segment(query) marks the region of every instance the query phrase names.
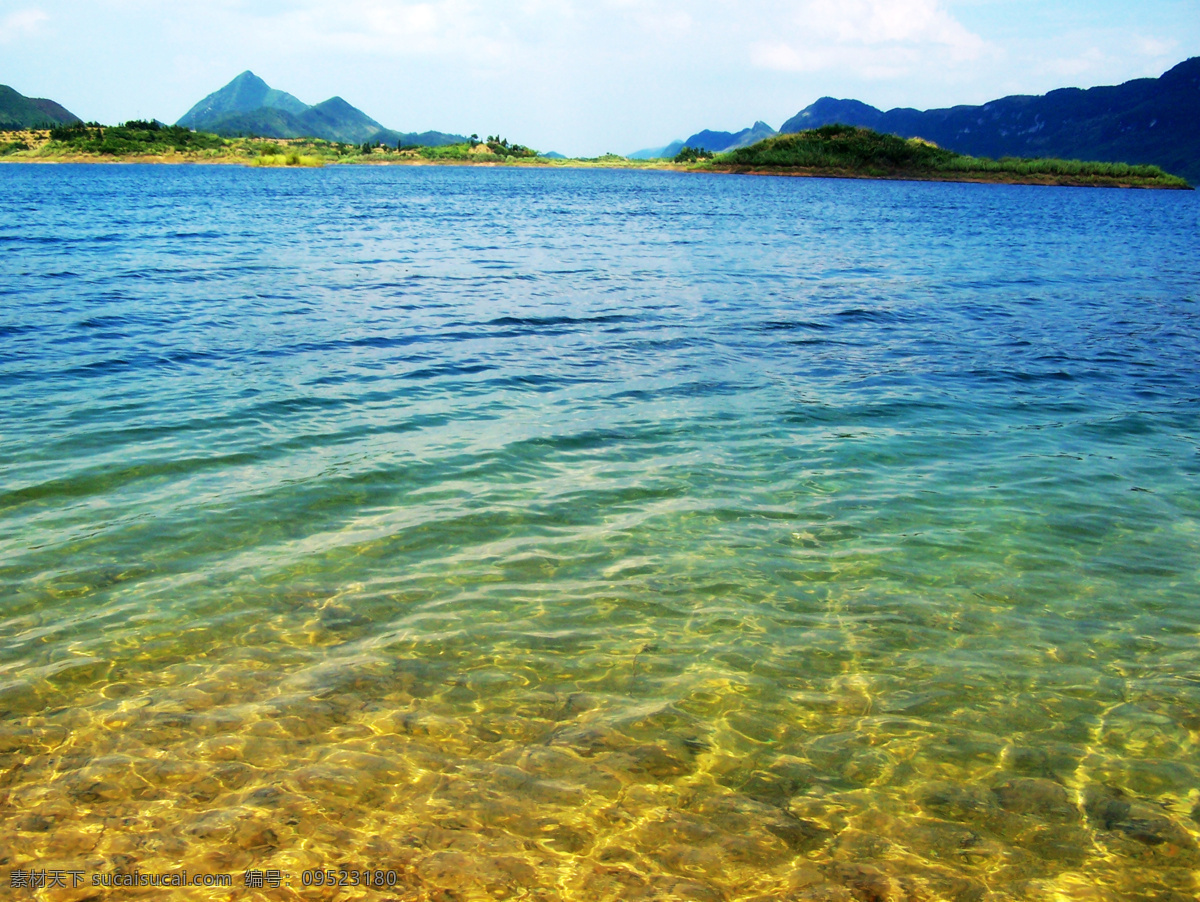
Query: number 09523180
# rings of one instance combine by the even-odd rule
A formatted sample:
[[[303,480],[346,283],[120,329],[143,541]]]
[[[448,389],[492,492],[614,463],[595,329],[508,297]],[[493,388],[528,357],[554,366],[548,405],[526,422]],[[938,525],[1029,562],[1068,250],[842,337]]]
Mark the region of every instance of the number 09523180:
[[[398,874],[395,870],[369,869],[360,870],[338,869],[311,869],[302,872],[301,877],[303,886],[348,886],[393,887],[398,883]]]

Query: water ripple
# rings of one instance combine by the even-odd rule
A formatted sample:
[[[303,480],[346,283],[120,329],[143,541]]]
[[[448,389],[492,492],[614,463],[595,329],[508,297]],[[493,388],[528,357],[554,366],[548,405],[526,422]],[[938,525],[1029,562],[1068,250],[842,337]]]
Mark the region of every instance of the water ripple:
[[[0,167],[0,294],[0,819],[14,868],[121,862],[141,872],[326,868],[357,859],[396,874],[404,897],[617,899],[934,898],[1194,898],[1200,858],[1196,821],[1200,519],[1200,317],[1195,302],[1200,204],[1190,195],[978,186],[435,167],[266,172],[227,167]]]

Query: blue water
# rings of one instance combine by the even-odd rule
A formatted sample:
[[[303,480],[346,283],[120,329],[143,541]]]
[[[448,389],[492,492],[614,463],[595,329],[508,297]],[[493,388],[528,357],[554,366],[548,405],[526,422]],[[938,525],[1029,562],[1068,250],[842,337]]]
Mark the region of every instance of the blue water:
[[[466,899],[1194,899],[1200,862],[1200,203],[1193,193],[719,176],[644,171],[382,167],[287,171],[222,167],[15,165],[0,168],[0,845],[10,868],[219,872],[281,868],[304,898],[336,898],[300,880],[312,868],[369,866],[393,871],[403,892]],[[362,886],[339,898],[390,898]]]

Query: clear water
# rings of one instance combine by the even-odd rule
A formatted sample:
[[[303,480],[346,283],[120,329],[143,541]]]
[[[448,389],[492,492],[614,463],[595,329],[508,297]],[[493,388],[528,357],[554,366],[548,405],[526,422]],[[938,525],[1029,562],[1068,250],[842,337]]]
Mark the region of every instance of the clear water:
[[[294,883],[254,897],[439,899],[1194,900],[1200,863],[1200,204],[1194,194],[591,172],[425,168],[252,171],[238,168],[13,166],[0,171],[0,869],[78,868],[93,873],[281,869]],[[376,867],[397,873],[393,890],[303,888],[299,875],[311,867]],[[178,889],[171,898],[229,898],[229,891]]]

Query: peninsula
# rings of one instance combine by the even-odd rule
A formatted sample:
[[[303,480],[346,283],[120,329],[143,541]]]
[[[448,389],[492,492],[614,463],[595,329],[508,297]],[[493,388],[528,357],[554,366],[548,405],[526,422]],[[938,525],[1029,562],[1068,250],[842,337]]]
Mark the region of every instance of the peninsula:
[[[1197,184],[1200,178],[1200,57],[1193,57],[1175,66],[1157,78],[1141,78],[1118,85],[1089,88],[1061,88],[1044,95],[1002,97],[983,104],[924,110],[898,108],[885,111],[853,99],[820,98],[783,123],[778,132],[762,121],[738,132],[704,130],[668,145],[633,152],[633,158],[674,157],[685,146],[718,154],[746,147],[777,134],[786,135],[834,124],[859,126],[905,138],[922,138],[944,148],[977,158],[1051,158],[1154,165]]]
[[[752,145],[712,156],[710,165],[714,169],[731,172],[839,177],[1036,184],[1068,186],[1190,189],[1189,182],[1156,166],[1054,159],[1031,159],[1008,157],[997,160],[960,154],[919,138],[905,138],[848,125],[829,125],[797,133],[779,135]]]

